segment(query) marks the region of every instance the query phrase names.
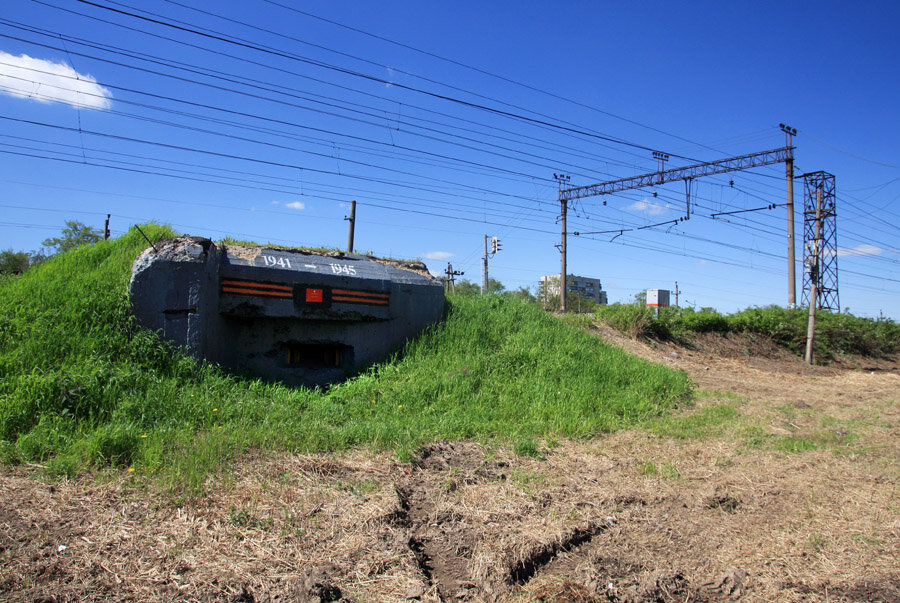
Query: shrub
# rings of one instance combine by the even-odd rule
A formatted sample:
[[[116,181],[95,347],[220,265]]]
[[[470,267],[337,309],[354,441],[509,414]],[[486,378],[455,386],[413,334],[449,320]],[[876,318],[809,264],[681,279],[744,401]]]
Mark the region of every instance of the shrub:
[[[663,308],[657,317],[652,309],[638,304],[616,304],[597,308],[596,316],[618,330],[637,338],[655,337],[661,339],[682,337],[687,334],[708,332],[731,333],[750,333],[768,337],[799,355],[805,354],[808,320],[808,308],[789,309],[777,306],[754,307],[726,316],[708,307],[698,311],[691,308]],[[814,354],[828,359],[835,353],[850,353],[873,357],[890,355],[900,353],[900,325],[890,320],[875,320],[857,317],[847,313],[836,313],[821,310],[817,312],[816,338]]]
[[[654,311],[645,306],[634,304],[614,304],[603,306],[598,306],[595,312],[597,318],[608,323],[614,328],[634,338],[643,338],[652,337],[666,338],[672,336],[664,320],[657,320]]]
[[[725,333],[729,331],[729,326],[728,319],[724,316],[711,308],[703,308],[699,311],[696,311],[692,308],[685,308],[678,311],[679,325],[679,331],[683,331],[703,333],[708,332],[716,332]]]
[[[769,336],[778,343],[787,347],[796,353],[801,353],[805,348],[807,311],[802,309],[789,309],[777,306],[767,306],[762,308],[755,307],[730,315],[728,319],[730,330],[736,332],[749,332]]]

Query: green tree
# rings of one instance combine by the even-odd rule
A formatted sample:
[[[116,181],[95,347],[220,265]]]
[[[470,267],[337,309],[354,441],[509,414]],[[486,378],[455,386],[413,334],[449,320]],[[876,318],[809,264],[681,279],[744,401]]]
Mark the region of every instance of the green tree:
[[[595,301],[589,298],[582,293],[577,291],[567,291],[566,312],[571,313],[593,313],[597,305]],[[550,294],[543,297],[542,305],[544,309],[554,312],[559,312],[561,307],[561,302],[559,294]]]
[[[516,290],[510,292],[511,295],[525,299],[523,300],[534,303],[538,300],[532,292],[530,288],[523,286]]]
[[[39,250],[30,252],[30,263],[29,267],[33,267],[47,260],[49,256],[44,248]]]
[[[455,289],[456,293],[464,295],[476,295],[480,293],[480,286],[466,279],[464,279],[455,284]]]
[[[30,264],[30,257],[28,253],[23,251],[16,252],[10,249],[0,252],[0,274],[19,274],[27,270]]]
[[[45,239],[42,244],[51,251],[51,254],[62,253],[78,247],[82,245],[94,243],[98,241],[102,238],[102,234],[99,230],[75,220],[67,220],[65,228],[62,231],[61,236]]]
[[[488,278],[488,286],[487,293],[496,294],[503,293],[505,290],[505,286],[499,281],[492,278]]]
[[[456,293],[466,295],[476,295],[481,293],[481,285],[465,279],[456,284]],[[490,278],[488,280],[488,289],[487,293],[501,293],[506,289],[500,281]]]
[[[593,313],[597,305],[595,301],[579,291],[570,291],[567,295],[567,312],[589,313]]]

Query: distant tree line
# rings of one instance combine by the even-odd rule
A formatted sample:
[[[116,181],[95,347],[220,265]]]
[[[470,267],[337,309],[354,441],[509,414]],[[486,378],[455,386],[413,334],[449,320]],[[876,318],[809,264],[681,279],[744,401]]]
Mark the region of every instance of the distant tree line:
[[[507,290],[501,282],[489,277],[486,294],[504,294],[519,297],[531,303],[537,304],[549,311],[558,312],[560,308],[560,302],[559,295],[552,295],[538,289],[535,293],[529,287],[521,287],[515,290]],[[567,294],[567,312],[584,313],[590,313],[595,311],[597,305],[595,301],[579,292],[571,291]],[[481,295],[481,285],[465,279],[455,284],[455,290],[457,294],[466,295]]]
[[[32,267],[59,253],[65,252],[83,245],[97,242],[103,238],[103,233],[95,228],[74,220],[67,220],[59,236],[48,238],[43,241],[41,249],[28,252],[24,251],[16,251],[11,248],[0,252],[0,275],[13,275],[20,274]]]

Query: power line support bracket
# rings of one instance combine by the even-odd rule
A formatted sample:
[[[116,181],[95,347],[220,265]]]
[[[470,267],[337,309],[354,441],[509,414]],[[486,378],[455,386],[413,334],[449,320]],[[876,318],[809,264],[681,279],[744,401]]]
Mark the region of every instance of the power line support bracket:
[[[803,174],[804,188],[804,259],[803,304],[815,304],[817,308],[840,312],[838,285],[838,257],[835,196],[835,179],[834,175],[821,171]],[[810,299],[810,286],[815,283],[816,299]],[[817,213],[819,196],[821,196],[821,208]],[[817,230],[817,221],[822,223]]]

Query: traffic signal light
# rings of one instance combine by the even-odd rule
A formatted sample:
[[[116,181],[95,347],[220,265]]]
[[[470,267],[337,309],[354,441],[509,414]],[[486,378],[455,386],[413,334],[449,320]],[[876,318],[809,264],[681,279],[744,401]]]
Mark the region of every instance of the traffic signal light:
[[[497,237],[492,237],[491,240],[491,252],[492,254],[496,254],[501,248],[500,241]]]

